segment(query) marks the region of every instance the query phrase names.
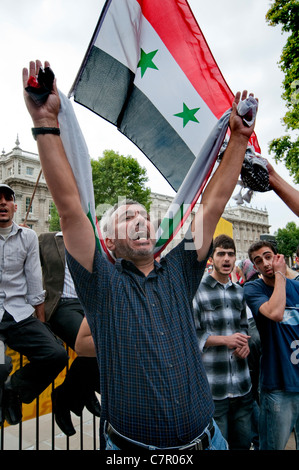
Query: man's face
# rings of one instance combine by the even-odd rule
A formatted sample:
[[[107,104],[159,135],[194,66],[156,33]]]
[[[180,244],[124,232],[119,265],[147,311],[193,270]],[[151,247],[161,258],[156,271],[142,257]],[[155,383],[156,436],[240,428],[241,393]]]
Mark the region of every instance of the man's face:
[[[4,190],[2,191],[1,189],[0,196],[0,227],[4,228],[10,226],[12,223],[13,218],[16,211],[17,207],[14,200],[13,194],[8,191]]]
[[[214,252],[213,257],[213,268],[218,274],[225,275],[229,275],[233,270],[236,258],[235,252],[232,248],[226,249],[225,249],[221,247],[217,247]]]
[[[149,216],[146,211],[141,205],[133,204],[120,206],[113,215],[113,226],[112,224],[113,233],[107,241],[108,248],[115,253],[116,257],[119,257],[132,260],[141,257],[153,255],[155,244],[155,231],[153,226],[150,221]]]
[[[252,260],[258,272],[267,278],[273,278],[274,276],[274,271],[272,265],[273,264],[274,252],[269,248],[270,247],[264,246],[251,254]]]

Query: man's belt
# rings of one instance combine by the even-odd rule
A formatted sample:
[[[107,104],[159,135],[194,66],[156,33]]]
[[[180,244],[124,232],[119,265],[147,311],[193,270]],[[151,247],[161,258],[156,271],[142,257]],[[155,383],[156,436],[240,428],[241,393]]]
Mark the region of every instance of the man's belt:
[[[191,451],[196,450],[204,450],[208,448],[210,444],[210,441],[214,435],[215,430],[212,419],[205,431],[199,436],[190,443],[180,446],[175,447],[159,448],[156,449],[165,450],[178,450],[176,451],[185,450]],[[156,447],[148,445],[140,444],[131,441],[125,438],[119,434],[114,430],[110,424],[108,423],[107,432],[112,442],[121,450],[150,450],[151,448],[155,449]]]

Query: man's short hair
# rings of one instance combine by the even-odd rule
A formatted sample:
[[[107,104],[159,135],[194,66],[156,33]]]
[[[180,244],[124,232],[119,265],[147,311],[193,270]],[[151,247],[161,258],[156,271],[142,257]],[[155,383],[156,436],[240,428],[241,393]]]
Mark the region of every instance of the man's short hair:
[[[113,217],[113,214],[117,211],[119,207],[126,205],[140,205],[140,203],[131,199],[128,199],[124,198],[116,203],[104,213],[101,219],[100,224],[100,228],[102,235],[104,239],[109,236],[109,232],[110,234],[112,229],[111,225]]]
[[[260,241],[255,242],[249,247],[248,252],[249,259],[254,263],[252,256],[252,253],[264,247],[267,247],[271,249],[274,254],[276,254],[278,253],[277,249],[275,245],[269,241],[263,240],[258,240]]]
[[[235,244],[233,239],[227,235],[223,234],[221,234],[214,239],[213,244],[212,255],[212,257],[214,253],[216,249],[216,248],[220,247],[226,249],[233,249],[234,251],[234,253],[236,253],[236,249]]]

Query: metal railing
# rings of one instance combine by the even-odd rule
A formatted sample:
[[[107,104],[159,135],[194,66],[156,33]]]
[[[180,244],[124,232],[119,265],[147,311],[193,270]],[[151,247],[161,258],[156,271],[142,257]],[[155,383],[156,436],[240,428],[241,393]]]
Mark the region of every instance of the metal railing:
[[[75,435],[70,437],[65,435],[60,429],[56,423],[53,411],[45,414],[41,414],[40,409],[40,397],[35,398],[35,417],[29,420],[25,420],[14,426],[9,425],[5,422],[0,428],[0,450],[95,450],[99,449],[99,419],[84,409],[82,415],[78,417],[75,414],[71,413],[72,420],[76,431]],[[20,354],[20,367],[22,367],[23,358]],[[54,381],[51,386],[51,392],[55,388]]]

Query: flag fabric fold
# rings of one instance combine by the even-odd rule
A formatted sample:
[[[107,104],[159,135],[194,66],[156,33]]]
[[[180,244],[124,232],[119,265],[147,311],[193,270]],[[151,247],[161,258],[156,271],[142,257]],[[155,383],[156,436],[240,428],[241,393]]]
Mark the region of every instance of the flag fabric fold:
[[[78,103],[86,107],[113,124],[139,148],[161,173],[177,193],[176,197],[158,231],[156,252],[161,252],[182,225],[194,206],[212,170],[227,129],[230,111],[234,96],[224,79],[186,0],[108,0],[105,4],[89,46],[69,95]],[[255,133],[249,142],[260,152]]]
[[[83,105],[113,124],[139,148],[151,161],[177,192],[190,167],[202,148],[207,137],[219,118],[230,108],[234,97],[219,69],[187,2],[182,0],[109,0],[105,5],[87,52],[69,95],[74,97],[75,101]]]
[[[97,247],[103,255],[110,259],[110,255],[102,238],[95,211],[95,205],[91,166],[89,153],[87,145],[74,111],[71,101],[59,90],[60,104],[60,109],[58,117],[61,138],[66,155],[73,172],[77,184],[83,210],[91,222],[95,235]]]

